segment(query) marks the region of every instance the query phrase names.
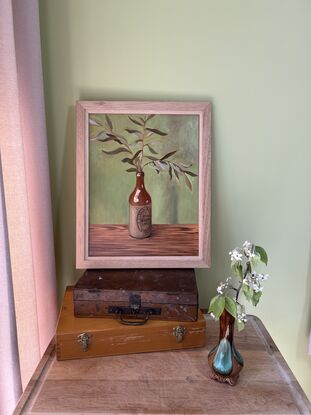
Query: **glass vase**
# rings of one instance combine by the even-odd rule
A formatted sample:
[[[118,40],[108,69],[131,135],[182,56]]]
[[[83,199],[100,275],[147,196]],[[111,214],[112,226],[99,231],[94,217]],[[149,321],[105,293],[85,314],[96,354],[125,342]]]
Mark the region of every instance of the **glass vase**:
[[[211,378],[223,383],[228,383],[232,386],[236,384],[239,374],[242,369],[244,364],[242,356],[235,348],[233,339],[234,335],[234,328],[235,318],[226,310],[224,310],[219,320],[220,327],[218,344],[211,350],[208,356],[208,360],[212,373]]]

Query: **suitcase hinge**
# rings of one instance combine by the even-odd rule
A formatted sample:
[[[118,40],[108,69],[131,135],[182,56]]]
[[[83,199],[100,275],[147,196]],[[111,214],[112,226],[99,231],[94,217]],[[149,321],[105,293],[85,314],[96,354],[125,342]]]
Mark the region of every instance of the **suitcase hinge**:
[[[184,336],[186,332],[186,331],[185,327],[181,326],[176,326],[178,327],[173,328],[173,334],[176,338],[176,342],[182,342]]]
[[[77,336],[77,342],[81,344],[81,349],[82,347],[83,352],[86,352],[89,348],[91,341],[91,335],[90,335],[87,333],[81,333],[81,334]]]

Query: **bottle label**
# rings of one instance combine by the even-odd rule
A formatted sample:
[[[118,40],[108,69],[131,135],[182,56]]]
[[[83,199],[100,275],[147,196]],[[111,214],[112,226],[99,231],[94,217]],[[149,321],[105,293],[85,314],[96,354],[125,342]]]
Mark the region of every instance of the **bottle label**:
[[[134,206],[130,205],[129,224],[129,233],[132,237],[137,238],[145,238],[150,236],[152,231],[151,208],[151,204],[143,206]]]

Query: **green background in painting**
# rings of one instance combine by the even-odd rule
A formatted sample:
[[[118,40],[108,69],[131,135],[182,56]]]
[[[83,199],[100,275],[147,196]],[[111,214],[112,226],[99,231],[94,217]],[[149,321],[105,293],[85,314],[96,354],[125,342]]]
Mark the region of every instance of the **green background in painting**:
[[[108,152],[121,146],[114,142],[104,143],[96,141],[90,141],[89,150],[89,224],[128,224],[128,199],[135,186],[135,173],[125,172],[131,165],[120,162],[124,158],[130,155],[124,152],[116,155],[108,155],[102,152],[103,147]],[[184,178],[180,177],[179,181],[174,177],[170,180],[168,171],[163,171],[159,174],[149,166],[144,169],[145,175],[145,185],[152,199],[152,222],[159,224],[198,224],[198,177],[190,177],[193,187],[191,192],[185,184]],[[187,169],[198,174],[199,117],[195,115],[157,115],[148,122],[148,127],[158,129],[169,134],[165,136],[154,135],[146,140],[159,155],[152,154],[145,148],[145,154],[161,158],[172,150],[179,150],[170,160],[182,162],[193,165]],[[130,121],[127,115],[114,114],[109,116],[113,124],[113,131],[126,137],[129,143],[133,143],[137,137],[125,132],[125,128],[141,130],[139,126]],[[104,115],[96,114],[95,118],[104,121]],[[140,149],[139,143],[134,147],[134,152]],[[140,115],[131,115],[134,119]]]

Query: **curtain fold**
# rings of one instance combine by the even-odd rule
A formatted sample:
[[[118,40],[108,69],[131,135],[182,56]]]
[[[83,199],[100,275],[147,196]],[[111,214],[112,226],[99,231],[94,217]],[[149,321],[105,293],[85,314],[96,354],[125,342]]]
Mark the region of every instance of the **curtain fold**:
[[[20,372],[16,330],[15,315],[13,293],[10,259],[8,244],[3,185],[1,170],[1,159],[0,162],[0,284],[1,288],[0,297],[0,414],[11,414],[22,391],[21,384]]]
[[[7,244],[4,248],[10,260],[10,270],[14,301],[14,311],[8,305],[7,312],[15,320],[20,374],[23,389],[25,387],[54,333],[57,314],[55,268],[47,144],[45,121],[41,60],[38,4],[37,0],[0,0],[0,144],[7,233]],[[1,291],[0,302],[8,295]]]

